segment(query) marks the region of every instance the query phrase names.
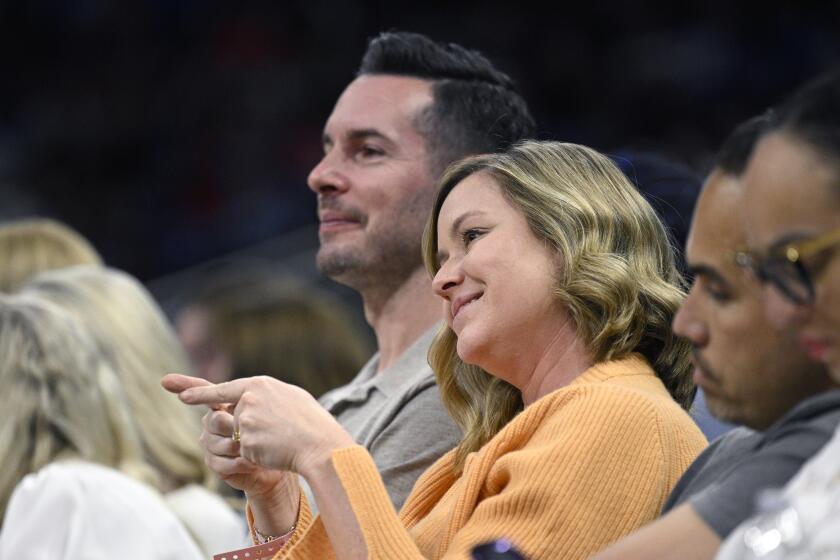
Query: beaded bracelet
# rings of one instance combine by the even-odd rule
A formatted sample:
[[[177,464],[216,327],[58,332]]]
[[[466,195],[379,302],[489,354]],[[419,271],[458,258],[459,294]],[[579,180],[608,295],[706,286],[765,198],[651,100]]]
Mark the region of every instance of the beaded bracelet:
[[[257,543],[255,544],[264,544],[268,542],[280,539],[288,540],[293,534],[296,528],[296,523],[291,526],[291,527],[285,534],[278,536],[265,535],[255,526],[252,527]]]

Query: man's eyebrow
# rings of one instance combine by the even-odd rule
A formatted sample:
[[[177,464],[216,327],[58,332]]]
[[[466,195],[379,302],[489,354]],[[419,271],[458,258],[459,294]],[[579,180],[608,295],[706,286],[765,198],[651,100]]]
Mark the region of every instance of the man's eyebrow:
[[[379,130],[374,128],[363,128],[361,129],[353,129],[347,133],[347,138],[350,140],[358,140],[370,138],[378,138],[386,141],[391,142],[391,139]],[[332,137],[328,133],[324,132],[322,135],[322,143],[324,146],[328,146],[332,145],[333,141]]]
[[[728,282],[724,276],[716,269],[709,265],[701,264],[691,265],[693,264],[688,264],[686,271],[689,276],[694,277],[705,277],[713,281],[728,284]]]
[[[780,249],[791,243],[802,241],[808,239],[810,235],[803,232],[790,232],[781,236],[775,240],[769,245],[768,250],[770,252]]]
[[[351,130],[348,134],[348,138],[355,140],[368,138],[373,137],[378,138],[389,141],[391,140],[383,133],[377,129],[373,128],[366,128],[364,129],[355,129]]]

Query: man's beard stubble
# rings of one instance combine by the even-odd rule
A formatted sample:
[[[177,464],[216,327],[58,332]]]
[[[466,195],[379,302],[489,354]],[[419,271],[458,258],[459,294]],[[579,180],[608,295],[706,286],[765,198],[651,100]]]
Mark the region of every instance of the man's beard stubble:
[[[333,280],[363,293],[374,288],[378,290],[392,290],[397,288],[423,264],[418,235],[391,236],[378,234],[369,234],[357,243],[343,243],[339,240],[323,243],[317,252],[316,263],[320,272]]]
[[[322,241],[316,257],[316,263],[320,272],[335,281],[362,293],[373,291],[388,294],[392,293],[423,265],[421,240],[427,217],[433,203],[434,189],[416,191],[402,201],[401,205],[372,224],[368,215],[335,199],[319,199],[319,208],[343,211],[363,226],[360,239],[341,240],[341,236],[333,240]]]

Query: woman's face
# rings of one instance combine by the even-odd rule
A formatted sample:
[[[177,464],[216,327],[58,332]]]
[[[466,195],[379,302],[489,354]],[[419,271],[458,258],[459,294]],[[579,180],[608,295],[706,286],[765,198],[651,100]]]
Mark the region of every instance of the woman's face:
[[[748,246],[760,254],[766,254],[790,243],[811,239],[840,227],[840,173],[809,146],[788,133],[776,132],[768,135],[757,145],[744,178],[745,197],[743,220]],[[766,316],[776,327],[783,328],[794,324],[798,331],[798,342],[812,359],[825,363],[836,380],[840,380],[840,254],[840,246],[835,244],[815,254],[802,257],[801,262],[811,279],[814,287],[813,303],[795,304],[770,282],[763,289],[763,303]]]
[[[523,214],[504,197],[498,184],[489,174],[480,172],[469,176],[454,187],[442,205],[437,224],[439,270],[433,281],[435,291],[444,301],[444,313],[447,323],[457,336],[457,353],[463,361],[473,364],[521,389],[545,349],[567,323],[567,317],[554,294],[556,273],[561,259],[556,251],[538,239],[531,231]]]

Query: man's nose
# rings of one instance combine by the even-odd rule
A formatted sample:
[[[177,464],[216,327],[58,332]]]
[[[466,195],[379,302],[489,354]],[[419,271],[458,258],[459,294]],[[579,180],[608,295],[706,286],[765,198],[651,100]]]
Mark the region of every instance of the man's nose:
[[[310,189],[318,195],[328,195],[334,193],[345,192],[349,187],[349,181],[342,169],[341,163],[338,159],[338,155],[334,153],[337,150],[330,150],[312,170],[309,175],[307,182]]]
[[[693,286],[674,317],[672,325],[674,332],[679,336],[686,338],[696,346],[702,347],[708,343],[708,330],[704,322],[701,318],[698,299],[697,288]]]

